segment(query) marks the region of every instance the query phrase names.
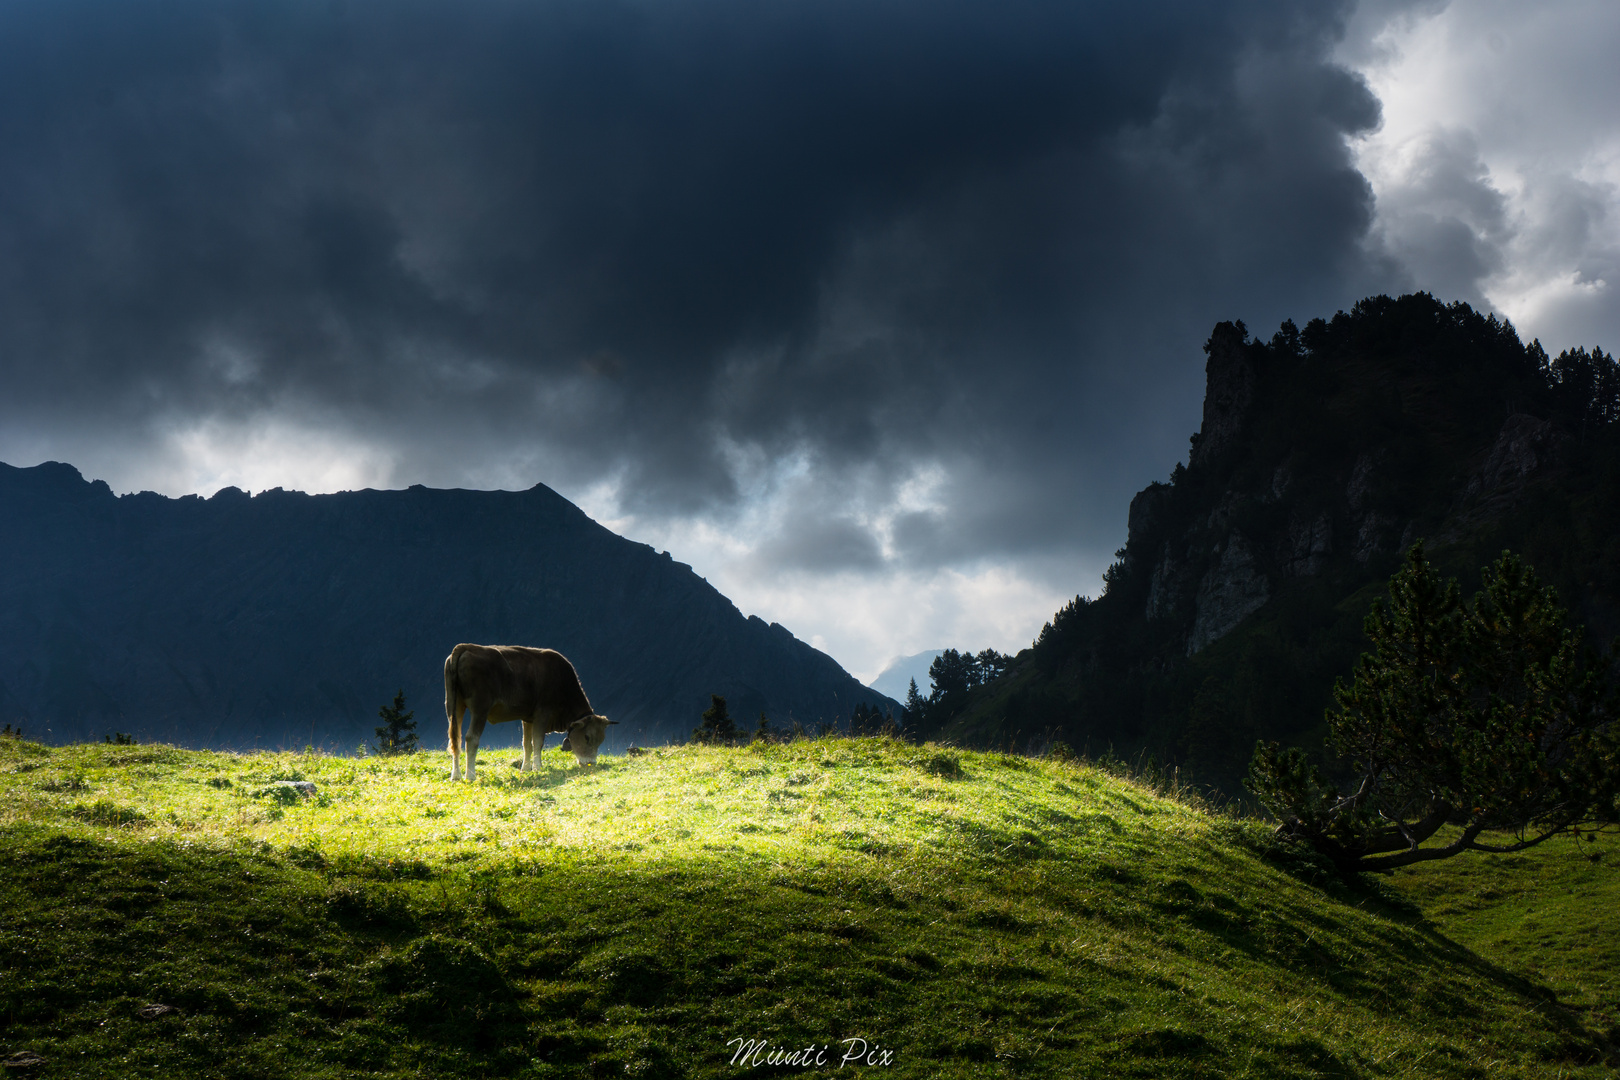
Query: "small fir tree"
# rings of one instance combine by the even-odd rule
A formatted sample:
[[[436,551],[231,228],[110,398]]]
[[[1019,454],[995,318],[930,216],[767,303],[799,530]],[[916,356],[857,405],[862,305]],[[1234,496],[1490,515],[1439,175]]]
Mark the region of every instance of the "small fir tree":
[[[692,732],[693,741],[708,743],[720,743],[726,745],[734,745],[740,735],[733,720],[729,715],[725,698],[720,695],[711,693],[711,707],[702,714],[702,724]]]
[[[770,722],[765,712],[761,710],[753,737],[755,741],[768,742],[772,740],[773,733],[770,727]]]
[[[904,721],[907,726],[914,727],[922,721],[927,702],[920,692],[916,681],[913,677],[910,681],[903,714]]]
[[[414,713],[405,709],[405,694],[400,690],[396,694],[391,705],[386,705],[379,709],[379,716],[385,723],[374,730],[378,738],[377,752],[382,755],[392,755],[412,753],[418,749],[418,737],[415,731]]]

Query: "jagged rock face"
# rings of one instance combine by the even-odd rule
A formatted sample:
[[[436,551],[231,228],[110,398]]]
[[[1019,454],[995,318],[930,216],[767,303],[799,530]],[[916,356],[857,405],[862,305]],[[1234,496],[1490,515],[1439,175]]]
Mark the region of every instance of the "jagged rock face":
[[[1175,599],[1180,586],[1180,568],[1172,557],[1168,542],[1159,561],[1155,566],[1151,577],[1146,608],[1146,618],[1150,621],[1174,616],[1176,609]]]
[[[1206,573],[1199,586],[1193,625],[1187,646],[1188,655],[1193,655],[1230,631],[1269,600],[1271,594],[1268,579],[1257,568],[1253,554],[1241,533],[1233,531],[1227,538],[1218,563]]]
[[[1344,493],[1345,502],[1350,511],[1351,522],[1355,528],[1355,538],[1351,553],[1358,563],[1365,564],[1374,557],[1391,550],[1391,532],[1397,521],[1391,516],[1370,506],[1377,479],[1376,467],[1381,456],[1365,450],[1357,457]]]
[[[1200,467],[1212,461],[1231,445],[1242,428],[1254,399],[1256,371],[1247,354],[1245,333],[1239,324],[1221,323],[1215,329],[1207,345],[1208,357],[1206,368],[1207,383],[1202,425],[1189,456],[1189,467]]]
[[[1274,502],[1278,501],[1285,497],[1292,484],[1292,471],[1286,463],[1276,467],[1273,471],[1269,493],[1269,501]]]
[[[1346,502],[1354,510],[1361,510],[1366,502],[1370,492],[1374,461],[1372,453],[1363,451],[1357,458],[1345,491]]]
[[[1389,540],[1395,520],[1375,512],[1369,512],[1358,523],[1353,556],[1358,563],[1365,564],[1375,557],[1392,549]]]
[[[1127,528],[1129,539],[1144,537],[1157,523],[1160,509],[1170,496],[1170,485],[1154,482],[1134,496],[1129,506]]]
[[[1507,418],[1495,442],[1478,471],[1470,480],[1464,492],[1465,497],[1487,496],[1516,486],[1542,469],[1556,462],[1566,439],[1550,421],[1522,414],[1513,414]]]
[[[1291,522],[1287,539],[1287,554],[1282,569],[1288,576],[1305,577],[1313,576],[1320,572],[1333,549],[1333,535],[1331,515],[1324,511],[1308,519],[1296,516]]]

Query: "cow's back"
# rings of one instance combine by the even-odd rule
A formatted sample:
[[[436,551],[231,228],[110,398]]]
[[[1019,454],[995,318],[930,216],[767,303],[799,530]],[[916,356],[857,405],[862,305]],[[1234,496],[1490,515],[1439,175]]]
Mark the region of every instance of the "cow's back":
[[[474,709],[488,708],[509,718],[535,719],[555,728],[592,711],[573,665],[561,654],[551,649],[522,646],[488,646],[465,643],[457,645],[447,659],[447,691],[451,688]]]

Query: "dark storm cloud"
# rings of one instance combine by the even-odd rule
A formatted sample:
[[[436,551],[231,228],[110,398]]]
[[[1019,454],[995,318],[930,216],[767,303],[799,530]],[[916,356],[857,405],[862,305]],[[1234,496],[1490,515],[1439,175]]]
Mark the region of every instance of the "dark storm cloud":
[[[923,562],[1099,543],[1116,534],[1122,497],[1171,465],[1196,421],[1204,337],[1216,319],[1243,317],[1256,326],[1331,311],[1382,280],[1361,254],[1372,197],[1349,161],[1343,138],[1377,123],[1377,104],[1356,78],[1327,62],[1340,12],[1277,0],[1109,5],[1037,0],[798,0],[248,3],[57,0],[6,4],[0,23],[0,424],[82,424],[133,446],[194,420],[330,414],[399,457],[406,482],[456,483],[478,456],[529,445],[554,485],[618,475],[626,507],[647,514],[713,511],[738,498],[738,448],[768,462],[793,453],[812,463],[816,498],[835,505],[858,467],[876,506],[922,461],[947,466],[937,505],[896,523],[899,557]],[[875,544],[843,519],[771,546],[785,564],[873,563]]]
[[[1380,205],[1390,246],[1398,252],[1410,276],[1438,295],[1460,299],[1489,310],[1480,285],[1507,262],[1503,249],[1511,239],[1506,200],[1492,185],[1488,168],[1481,159],[1475,138],[1464,130],[1434,132],[1424,139],[1419,165],[1400,187],[1387,193]]]

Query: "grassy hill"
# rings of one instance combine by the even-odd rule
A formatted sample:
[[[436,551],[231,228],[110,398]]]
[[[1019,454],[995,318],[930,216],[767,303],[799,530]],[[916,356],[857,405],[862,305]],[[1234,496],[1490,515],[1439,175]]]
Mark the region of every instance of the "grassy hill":
[[[1426,868],[1360,890],[1308,884],[1312,868],[1266,858],[1266,833],[1084,765],[865,739],[827,739],[739,749],[674,747],[584,770],[559,764],[524,777],[492,753],[477,786],[448,784],[444,754],[385,759],[185,751],[164,746],[44,746],[0,738],[0,1055],[38,1054],[29,1076],[335,1076],[709,1077],[827,1075],[865,1039],[864,1074],[889,1077],[1600,1077],[1620,1013],[1612,929],[1620,872],[1606,843],[1500,861]],[[820,1070],[768,1059],[806,1047],[826,1048]],[[764,1041],[754,1069],[732,1061],[743,1039]],[[311,779],[312,799],[272,782]]]

